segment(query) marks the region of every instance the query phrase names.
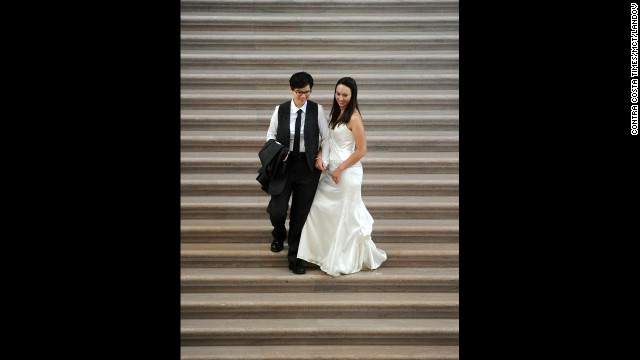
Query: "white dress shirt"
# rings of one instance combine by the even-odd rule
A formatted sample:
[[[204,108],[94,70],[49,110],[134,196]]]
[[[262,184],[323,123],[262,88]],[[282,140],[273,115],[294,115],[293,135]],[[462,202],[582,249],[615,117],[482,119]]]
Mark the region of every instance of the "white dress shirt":
[[[295,134],[295,124],[298,110],[302,108],[301,120],[300,145],[299,152],[305,152],[304,132],[306,115],[307,102],[304,103],[301,108],[297,107],[292,98],[290,109],[290,141],[289,148],[293,151],[293,146]],[[328,121],[322,105],[318,104],[318,124],[320,140],[319,143],[322,149],[322,159],[326,167],[328,163],[329,153],[329,136]],[[278,117],[279,105],[277,105],[271,118],[270,125],[267,134],[266,140],[276,139],[276,137],[278,126]]]

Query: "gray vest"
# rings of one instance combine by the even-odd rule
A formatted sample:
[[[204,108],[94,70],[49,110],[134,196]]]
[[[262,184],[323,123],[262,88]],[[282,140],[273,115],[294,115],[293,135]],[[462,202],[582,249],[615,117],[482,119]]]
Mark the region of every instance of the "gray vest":
[[[307,104],[305,120],[304,134],[302,134],[305,144],[305,153],[308,165],[311,170],[314,170],[315,158],[319,149],[318,107],[317,103],[307,100]],[[290,107],[291,101],[286,102],[281,104],[280,103],[278,115],[278,125],[276,137],[277,141],[288,147],[290,143]]]

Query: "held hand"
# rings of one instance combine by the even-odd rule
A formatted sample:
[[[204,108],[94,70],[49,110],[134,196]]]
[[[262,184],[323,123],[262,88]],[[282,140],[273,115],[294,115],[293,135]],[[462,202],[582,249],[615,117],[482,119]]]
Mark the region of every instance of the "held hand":
[[[316,159],[315,163],[315,167],[319,170],[324,171],[326,170],[326,165],[325,167],[324,163],[321,158],[317,159]]]
[[[339,170],[337,167],[332,173],[331,175],[333,180],[336,184],[339,184],[341,174],[342,170]]]

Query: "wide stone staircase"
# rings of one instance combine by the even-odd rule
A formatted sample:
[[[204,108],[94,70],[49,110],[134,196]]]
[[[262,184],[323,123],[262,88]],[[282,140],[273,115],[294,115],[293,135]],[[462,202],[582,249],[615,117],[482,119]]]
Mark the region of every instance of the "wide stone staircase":
[[[459,352],[458,111],[458,1],[414,0],[289,1],[285,0],[181,0],[181,359],[459,359]],[[289,99],[288,78],[297,71],[308,71],[315,79],[311,99],[323,105],[329,115],[335,82],[344,75],[353,77],[359,85],[359,100],[368,140],[368,152],[364,159],[363,199],[374,220],[373,241],[389,255],[380,269],[333,278],[309,264],[305,275],[294,275],[287,267],[286,252],[270,253],[271,227],[266,209],[269,199],[255,179],[260,165],[258,158],[275,105]]]

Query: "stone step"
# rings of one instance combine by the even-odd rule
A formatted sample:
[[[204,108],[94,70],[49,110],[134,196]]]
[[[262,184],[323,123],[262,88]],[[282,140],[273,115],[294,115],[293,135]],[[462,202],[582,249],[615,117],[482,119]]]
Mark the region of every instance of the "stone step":
[[[356,31],[371,33],[383,32],[387,33],[416,31],[423,32],[458,31],[459,27],[459,17],[457,13],[438,13],[384,12],[349,14],[338,12],[326,12],[322,13],[306,12],[303,22],[287,13],[261,12],[254,11],[250,13],[183,13],[180,18],[180,30],[182,34],[195,33],[203,33],[213,31],[226,31],[230,32],[247,31],[254,31],[262,33],[279,32],[293,33],[300,32],[316,32],[320,33],[333,32],[349,33]]]
[[[182,89],[181,94],[181,110],[228,110],[232,113],[236,109],[241,108],[249,110],[274,110],[275,106],[291,98],[291,93],[284,88],[280,91],[261,92],[257,94],[255,90],[210,90]],[[401,112],[407,111],[430,110],[458,110],[459,95],[457,90],[417,90],[407,93],[390,92],[379,90],[359,90],[358,101],[364,117],[368,111],[391,111],[395,109]],[[323,91],[315,88],[310,99],[324,106],[325,112],[328,117],[333,99],[333,87]],[[251,101],[247,101],[250,97]]]
[[[339,32],[284,32],[238,31],[231,32],[227,31],[199,32],[194,34],[182,33],[180,37],[180,50],[186,52],[197,50],[210,50],[221,51],[254,49],[258,51],[262,49],[274,49],[293,52],[306,47],[312,43],[314,51],[340,52],[347,48],[354,48],[360,51],[410,51],[459,50],[459,37],[457,31],[431,33],[417,32],[373,32],[351,31],[343,29]]]
[[[181,346],[208,346],[223,345],[227,346],[244,345],[248,346],[265,345],[410,345],[417,344],[435,346],[457,346],[459,334],[459,319],[358,319],[314,318],[295,321],[288,319],[182,319],[180,327]]]
[[[225,220],[217,219],[181,219],[180,240],[182,244],[189,243],[258,243],[267,244],[272,241],[272,227],[267,215],[261,220],[252,219],[229,219]],[[421,219],[417,220],[395,219],[375,219],[373,230],[376,244],[395,243],[459,243],[459,227],[458,220],[441,220]]]
[[[457,110],[440,110],[442,111],[390,112],[367,112],[364,122],[367,130],[372,131],[387,131],[410,130],[423,131],[427,130],[436,131],[456,131],[459,127],[459,116]],[[253,131],[261,131],[266,132],[274,109],[269,110],[254,110],[250,112],[240,113],[236,112],[230,113],[224,110],[198,111],[183,111],[180,118],[181,130],[186,131],[228,131],[231,126],[234,130]]]
[[[309,345],[291,346],[287,345],[277,346],[261,345],[253,346],[249,345],[243,346],[190,346],[181,348],[181,360],[292,360],[292,353],[296,358],[308,360],[364,360],[459,360],[459,346],[431,346],[409,345],[404,346],[386,345],[372,345],[362,346],[329,344],[325,346],[321,345]]]
[[[400,174],[459,174],[459,152],[386,152],[374,151],[368,147],[368,153],[360,160],[364,167],[365,179],[368,175],[393,173]],[[261,165],[258,155],[259,150],[242,152],[208,152],[186,151],[181,153],[181,174],[193,173],[208,174],[221,174],[238,173],[252,174],[256,176]],[[265,129],[261,142],[267,138]]]
[[[366,174],[363,179],[362,188],[362,194],[366,196],[389,196],[396,195],[400,196],[415,195],[444,196],[459,196],[459,176],[455,174]],[[181,174],[181,195],[186,196],[257,196],[265,194],[260,185],[255,178],[254,174]]]
[[[316,267],[309,267],[304,275],[293,274],[287,266],[259,268],[182,268],[180,276],[181,280],[181,293],[234,293],[238,292],[257,293],[288,293],[311,292],[318,293],[395,292],[412,293],[416,292],[443,293],[459,293],[459,268],[387,267],[383,266],[373,271],[363,271],[353,274],[334,277],[326,274]]]
[[[383,72],[401,69],[407,71],[420,72],[438,70],[458,71],[459,61],[459,52],[455,50],[409,51],[390,51],[386,52],[372,51],[345,50],[340,52],[322,51],[300,51],[296,54],[293,68],[292,66],[291,51],[274,51],[270,48],[270,51],[258,51],[254,50],[240,51],[229,51],[201,50],[181,51],[180,58],[180,68],[190,71],[202,71],[214,69],[218,70],[223,69],[232,72],[239,70],[262,69],[260,71],[287,70],[292,73],[306,69],[312,73],[320,71],[335,71],[337,66],[344,72],[369,70],[367,71]],[[294,68],[299,65],[299,69]]]
[[[399,292],[389,293],[371,292],[349,293],[324,293],[307,292],[303,293],[185,293],[180,296],[181,319],[264,319],[269,318],[284,319],[333,318],[376,318],[380,319],[391,318],[442,318],[457,319],[459,312],[459,297],[457,293],[407,293]]]
[[[353,0],[349,1],[329,0],[271,0],[267,1],[245,0],[180,0],[180,6],[181,14],[195,13],[199,14],[214,13],[241,12],[246,15],[277,12],[278,13],[306,13],[312,14],[317,13],[363,14],[374,13],[424,13],[435,14],[439,13],[458,14],[459,10],[459,0]]]
[[[439,151],[448,152],[459,152],[459,133],[455,131],[397,131],[393,132],[377,131],[366,131],[367,143],[367,150],[375,152],[389,151],[398,152],[435,152]],[[257,155],[266,141],[266,131],[181,131],[181,151],[185,152],[189,151],[232,152],[251,152]]]
[[[373,219],[458,219],[459,201],[457,196],[363,196],[363,200]],[[209,218],[222,219],[261,219],[268,215],[266,210],[270,197],[266,194],[261,196],[182,196],[180,208],[181,218],[186,219],[205,219]]]
[[[396,69],[383,73],[371,72],[361,69],[347,73],[340,73],[333,71],[317,71],[313,73],[314,85],[314,93],[321,91],[332,92],[338,79],[348,75],[356,80],[360,89],[383,89],[387,91],[395,90],[405,94],[408,90],[459,90],[459,75],[457,71],[441,71],[436,70],[420,72],[408,72],[402,69]],[[206,72],[192,71],[185,69],[180,76],[182,89],[186,90],[195,89],[237,90],[240,86],[245,89],[282,91],[288,89],[288,81],[291,75],[288,71],[276,71],[262,72],[258,69],[242,70],[231,72],[213,69]],[[385,115],[399,117],[398,113],[390,112]],[[371,118],[372,112],[368,111],[367,119]],[[268,120],[270,112],[266,114]]]
[[[181,268],[225,267],[230,268],[266,268],[270,267],[281,268],[287,267],[286,252],[288,248],[285,243],[285,249],[279,253],[274,253],[269,250],[270,242],[262,243],[181,243]],[[447,268],[459,266],[459,247],[457,243],[391,243],[381,244],[375,244],[387,253],[387,259],[382,266],[389,267],[416,267]],[[314,264],[306,263],[306,268],[319,268]]]

